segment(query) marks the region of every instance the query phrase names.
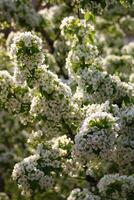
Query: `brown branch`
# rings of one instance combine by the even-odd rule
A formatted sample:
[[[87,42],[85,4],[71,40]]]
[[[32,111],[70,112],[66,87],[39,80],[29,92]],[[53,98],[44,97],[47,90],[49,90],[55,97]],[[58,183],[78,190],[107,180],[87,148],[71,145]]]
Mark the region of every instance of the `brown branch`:
[[[32,4],[35,10],[38,11],[40,8],[43,1],[41,0],[32,0]]]
[[[54,52],[54,48],[53,43],[54,43],[52,39],[50,38],[48,34],[45,30],[41,28],[37,28],[37,31],[40,32],[43,37],[46,41],[49,47],[50,53],[53,53]]]
[[[10,33],[10,32],[15,31],[13,28],[14,27],[9,27],[11,28],[0,29],[0,33],[3,33],[5,38],[7,38]]]
[[[4,180],[1,174],[0,175],[0,192],[4,192],[4,187],[5,185]]]

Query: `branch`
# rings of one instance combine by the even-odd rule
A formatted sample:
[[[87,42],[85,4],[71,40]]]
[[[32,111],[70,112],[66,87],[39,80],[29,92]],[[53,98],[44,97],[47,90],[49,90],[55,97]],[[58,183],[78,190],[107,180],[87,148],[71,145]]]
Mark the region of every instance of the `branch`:
[[[42,2],[42,0],[32,0],[32,4],[35,10],[38,11],[40,9]]]
[[[14,31],[15,33],[15,29],[12,28],[14,27],[9,27],[11,28],[0,29],[0,33],[3,33],[5,38],[7,39],[7,38],[10,33],[10,32]]]
[[[38,28],[36,29],[39,33],[40,32],[43,37],[43,39],[44,37],[49,47],[50,51],[50,53],[53,53],[54,51],[53,43],[55,43],[53,41],[49,36],[47,32],[43,29]]]
[[[4,188],[5,184],[4,185],[4,180],[1,174],[0,175],[0,192],[4,192]]]

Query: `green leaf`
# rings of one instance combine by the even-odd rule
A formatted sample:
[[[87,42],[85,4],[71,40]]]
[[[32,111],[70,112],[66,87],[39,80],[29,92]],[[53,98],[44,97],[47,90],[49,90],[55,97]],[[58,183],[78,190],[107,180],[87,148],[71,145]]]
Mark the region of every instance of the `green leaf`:
[[[89,11],[84,14],[84,19],[87,21],[94,21],[95,20],[95,16],[90,12]]]

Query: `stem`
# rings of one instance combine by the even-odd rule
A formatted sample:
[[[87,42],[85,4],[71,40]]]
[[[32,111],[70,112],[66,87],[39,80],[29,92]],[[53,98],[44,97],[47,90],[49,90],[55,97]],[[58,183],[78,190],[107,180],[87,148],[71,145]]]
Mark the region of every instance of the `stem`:
[[[0,175],[0,192],[4,192],[4,187],[5,185],[4,180],[1,174]]]

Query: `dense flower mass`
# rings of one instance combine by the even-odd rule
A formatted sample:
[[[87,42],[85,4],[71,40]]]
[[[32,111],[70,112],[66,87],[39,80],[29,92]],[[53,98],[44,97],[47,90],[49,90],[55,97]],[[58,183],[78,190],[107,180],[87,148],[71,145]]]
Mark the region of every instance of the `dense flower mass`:
[[[45,1],[33,0],[0,0],[0,7],[0,200],[30,199],[37,200],[134,200],[134,194],[134,74],[134,18],[133,14],[134,4],[130,1],[119,1],[73,0],[49,0]]]
[[[100,72],[102,71],[87,69],[87,68],[83,70],[79,79],[77,77],[78,85],[76,92],[77,93],[81,92],[83,97],[83,102],[87,104],[88,103],[102,103],[108,100],[112,103],[116,103],[118,105],[122,104],[123,101],[128,102],[133,102],[134,95],[133,92],[133,84],[124,82],[121,82],[121,81],[118,76],[114,76],[110,75],[106,72]]]
[[[109,113],[103,112],[97,112],[93,114],[92,114],[84,120],[84,121],[80,129],[80,132],[76,135],[75,140],[75,152],[76,156],[81,157],[85,162],[85,160],[89,160],[96,159],[96,156],[98,156],[102,158],[102,159],[106,159],[106,160],[110,158],[110,155],[115,143],[116,138],[118,135],[119,127],[116,121],[118,120]]]
[[[89,189],[83,188],[85,189],[81,190],[79,188],[75,188],[77,189],[72,190],[68,198],[66,199],[69,200],[100,200],[100,197],[96,195],[95,195],[89,191],[87,190]]]
[[[106,198],[107,194],[109,194],[111,200],[119,199],[120,200],[131,199],[133,198],[134,186],[134,177],[132,176],[121,176],[118,174],[114,174],[116,175],[105,175],[100,181],[98,185],[99,192],[101,193],[104,198]]]
[[[32,79],[33,76],[34,78],[34,72],[37,67],[42,64],[43,60],[42,47],[42,43],[40,38],[35,35],[32,35],[31,32],[26,32],[24,33],[18,33],[14,39],[14,40],[11,46],[11,53],[17,61],[18,67],[15,72],[16,72],[15,78],[17,79],[15,80],[19,79],[18,76],[23,80],[28,79],[26,78]],[[20,72],[21,70],[21,74]],[[23,82],[22,80],[21,82]]]
[[[22,161],[21,162],[16,164],[13,171],[12,175],[13,179],[17,181],[19,186],[22,190],[22,193],[28,195],[29,195],[35,190],[38,188],[41,190],[44,190],[53,186],[54,182],[54,178],[53,178],[60,169],[60,165],[59,154],[55,149],[53,150],[46,149],[40,144],[37,149],[37,150],[34,155],[31,156],[26,158]],[[31,183],[34,182],[34,184]]]
[[[43,55],[39,52],[41,52],[41,40],[36,35],[32,35],[31,32],[26,32],[24,33],[18,33],[14,39],[14,40],[11,46],[11,52],[13,56],[16,56],[18,62],[28,66],[31,65],[36,65],[42,62],[41,55]],[[34,63],[33,64],[33,59],[36,62]],[[36,56],[36,57],[33,56],[37,55]]]

